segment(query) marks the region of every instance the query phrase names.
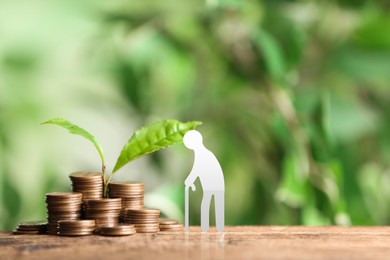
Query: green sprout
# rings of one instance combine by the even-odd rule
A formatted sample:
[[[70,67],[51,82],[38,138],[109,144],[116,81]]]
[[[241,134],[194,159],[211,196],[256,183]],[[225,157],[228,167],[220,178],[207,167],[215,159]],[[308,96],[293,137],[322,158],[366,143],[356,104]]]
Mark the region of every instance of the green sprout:
[[[186,132],[194,129],[203,122],[195,121],[184,123],[174,120],[164,120],[156,122],[141,128],[136,131],[125,145],[122,150],[118,158],[113,170],[107,178],[106,173],[106,167],[102,148],[95,137],[87,131],[80,127],[62,118],[54,118],[41,124],[52,124],[60,126],[68,130],[69,133],[81,136],[85,138],[91,142],[97,150],[101,159],[101,167],[104,186],[103,196],[108,198],[108,185],[115,174],[118,170],[128,163],[140,157],[154,152],[172,145],[183,141],[183,137]]]

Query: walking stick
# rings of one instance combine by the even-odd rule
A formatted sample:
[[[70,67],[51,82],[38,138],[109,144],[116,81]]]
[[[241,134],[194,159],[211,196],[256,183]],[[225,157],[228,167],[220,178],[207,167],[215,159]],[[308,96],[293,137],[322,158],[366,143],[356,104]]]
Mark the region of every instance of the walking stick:
[[[185,186],[185,232],[188,232],[189,230],[189,197],[188,199],[189,193],[189,186]]]

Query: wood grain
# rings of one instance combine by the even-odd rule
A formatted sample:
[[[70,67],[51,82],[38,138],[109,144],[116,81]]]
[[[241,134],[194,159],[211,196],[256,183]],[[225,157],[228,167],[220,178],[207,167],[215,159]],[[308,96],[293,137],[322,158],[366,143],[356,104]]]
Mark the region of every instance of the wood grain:
[[[213,230],[209,232],[201,233],[199,227],[191,227],[190,233],[174,233],[140,234],[124,237],[107,237],[99,236],[77,237],[62,237],[46,235],[13,235],[9,232],[0,232],[0,259],[104,259],[108,260],[117,259],[276,259],[349,259],[353,258],[360,259],[386,259],[390,257],[390,227],[346,227],[258,226],[238,226],[234,227],[226,227],[224,233],[218,233]]]

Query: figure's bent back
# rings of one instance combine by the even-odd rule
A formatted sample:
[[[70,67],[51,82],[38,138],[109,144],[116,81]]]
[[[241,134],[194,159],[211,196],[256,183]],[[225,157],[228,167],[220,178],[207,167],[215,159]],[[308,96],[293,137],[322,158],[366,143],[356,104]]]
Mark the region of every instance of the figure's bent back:
[[[224,191],[224,179],[223,172],[219,163],[217,159],[213,153],[205,148],[194,150],[195,154],[194,165],[194,169],[198,174],[203,190],[214,191]]]

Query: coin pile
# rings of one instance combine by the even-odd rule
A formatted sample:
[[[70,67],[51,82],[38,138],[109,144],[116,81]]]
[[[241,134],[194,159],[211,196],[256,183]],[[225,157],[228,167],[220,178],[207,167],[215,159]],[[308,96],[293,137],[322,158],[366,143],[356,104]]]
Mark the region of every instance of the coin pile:
[[[159,222],[159,227],[160,231],[165,232],[163,231],[176,232],[183,231],[184,229],[184,228],[183,224],[179,223],[179,221],[171,219],[160,219]]]
[[[129,208],[130,209],[142,209],[144,206],[144,186],[143,182],[113,182],[109,184],[109,198],[122,198],[122,210],[120,215],[120,219],[122,222],[125,214],[125,209]]]
[[[136,229],[135,229],[134,225],[126,224],[119,224],[121,225],[114,226],[100,227],[99,229],[99,233],[100,235],[109,236],[123,236],[132,235],[136,233]]]
[[[137,209],[139,210],[131,209],[126,209],[124,218],[124,222],[131,224],[134,224],[137,233],[151,233],[158,232],[159,230],[159,222],[160,210],[154,209]]]
[[[95,229],[95,220],[60,220],[62,221],[58,221],[58,234],[62,236],[81,236],[92,235]]]
[[[47,218],[48,222],[47,231],[48,234],[56,235],[58,231],[58,221],[63,220],[75,220],[79,219],[81,215],[80,213],[82,201],[81,202],[82,197],[82,193],[62,192],[54,192],[46,194]]]
[[[47,223],[43,221],[32,221],[28,222],[23,222],[19,224],[17,228],[13,231],[13,234],[45,234],[47,230]]]
[[[72,183],[72,188],[73,192],[82,192],[82,200],[85,201],[93,199],[101,199],[103,196],[103,180],[102,173],[96,172],[74,172],[69,175],[70,179]]]
[[[26,222],[22,223],[14,230],[14,234],[39,234],[46,233],[54,235],[71,236],[78,236],[91,235],[94,231],[98,231],[101,235],[112,236],[118,236],[131,235],[137,233],[154,233],[160,231],[182,231],[184,226],[175,220],[159,219],[161,212],[157,209],[144,209],[144,186],[143,182],[113,182],[109,184],[109,198],[103,198],[103,193],[104,187],[102,174],[98,172],[74,172],[69,175],[72,185],[73,192],[52,192],[46,194],[47,219],[47,223],[41,222]]]
[[[101,199],[89,200],[85,201],[85,219],[94,219],[97,227],[104,226],[113,226],[118,225],[119,221],[119,217],[122,206],[121,205],[121,198],[112,198],[108,199]]]

